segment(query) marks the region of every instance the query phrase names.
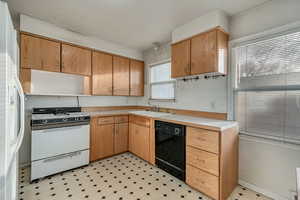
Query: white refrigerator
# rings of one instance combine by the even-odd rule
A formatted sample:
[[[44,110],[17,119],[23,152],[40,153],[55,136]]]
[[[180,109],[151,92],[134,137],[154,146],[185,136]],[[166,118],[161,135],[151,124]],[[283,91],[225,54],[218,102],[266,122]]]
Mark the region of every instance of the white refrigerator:
[[[0,75],[0,200],[16,200],[18,196],[17,192],[18,186],[18,152],[22,142],[24,134],[24,95],[18,77],[19,49],[17,41],[17,33],[14,28],[7,4],[5,1],[0,0]]]

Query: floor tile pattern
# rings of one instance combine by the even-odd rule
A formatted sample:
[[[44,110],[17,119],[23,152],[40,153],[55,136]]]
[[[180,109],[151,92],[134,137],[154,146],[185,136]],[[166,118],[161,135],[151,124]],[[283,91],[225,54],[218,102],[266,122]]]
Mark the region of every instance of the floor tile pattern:
[[[160,200],[164,199],[177,200],[200,200],[211,200],[208,197],[192,189],[183,182],[129,153],[126,153],[92,163],[87,166],[68,171],[41,179],[32,183],[29,182],[30,168],[24,168],[20,170],[19,179],[20,179],[19,192],[19,200],[100,200],[104,199],[113,200]],[[269,198],[243,187],[238,186],[229,198],[229,200],[269,200]]]

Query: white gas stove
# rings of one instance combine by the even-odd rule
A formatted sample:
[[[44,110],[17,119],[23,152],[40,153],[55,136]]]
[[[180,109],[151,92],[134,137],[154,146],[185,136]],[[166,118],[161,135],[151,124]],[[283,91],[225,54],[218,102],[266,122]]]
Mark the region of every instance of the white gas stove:
[[[62,108],[34,108],[33,110],[31,124],[32,129],[31,146],[31,181],[33,180],[81,166],[89,163],[89,146],[90,124],[89,126],[90,117],[87,113],[81,112],[81,108],[75,107],[66,107]]]

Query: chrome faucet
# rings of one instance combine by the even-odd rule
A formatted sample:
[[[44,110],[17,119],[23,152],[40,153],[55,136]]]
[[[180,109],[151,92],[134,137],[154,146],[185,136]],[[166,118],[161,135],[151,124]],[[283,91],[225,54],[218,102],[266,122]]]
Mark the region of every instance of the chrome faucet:
[[[160,110],[160,107],[156,105],[154,106],[152,106],[152,111],[157,112],[161,111]]]

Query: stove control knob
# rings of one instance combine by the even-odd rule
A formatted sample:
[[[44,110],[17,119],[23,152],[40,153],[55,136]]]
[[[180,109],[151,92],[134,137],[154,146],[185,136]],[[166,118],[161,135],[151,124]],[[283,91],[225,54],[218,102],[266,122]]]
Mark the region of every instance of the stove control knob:
[[[44,124],[47,124],[48,122],[48,120],[46,119],[41,121],[43,125]]]
[[[68,120],[65,118],[61,120],[64,122],[66,122]]]
[[[80,120],[84,120],[84,117],[80,117]]]

